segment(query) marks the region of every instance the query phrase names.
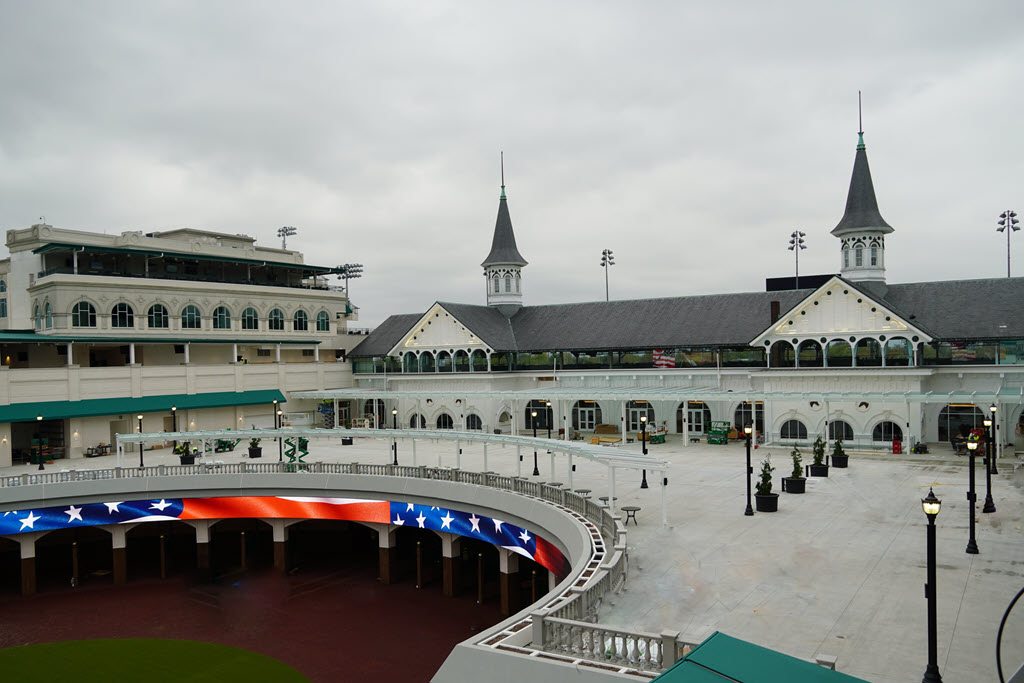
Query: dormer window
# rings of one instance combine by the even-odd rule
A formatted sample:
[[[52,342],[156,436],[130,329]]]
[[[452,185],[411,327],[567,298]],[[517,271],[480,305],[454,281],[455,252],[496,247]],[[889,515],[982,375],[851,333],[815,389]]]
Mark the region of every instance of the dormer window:
[[[859,246],[855,248],[855,266],[859,267],[863,266],[863,247]]]
[[[843,268],[849,268],[849,249],[844,247],[843,252]]]
[[[872,266],[878,266],[878,247],[871,247],[870,262]]]
[[[505,293],[511,293],[512,289],[512,279],[510,275],[506,275],[504,279],[505,281]]]

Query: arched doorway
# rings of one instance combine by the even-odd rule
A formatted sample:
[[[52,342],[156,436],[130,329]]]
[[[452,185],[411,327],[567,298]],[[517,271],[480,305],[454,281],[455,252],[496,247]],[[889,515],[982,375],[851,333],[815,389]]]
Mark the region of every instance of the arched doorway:
[[[750,402],[743,402],[738,405],[734,413],[734,425],[738,430],[742,430],[745,425],[752,424],[755,432],[763,434],[764,430],[764,407],[763,402],[759,401],[754,403],[755,410],[752,416]]]
[[[602,423],[602,413],[600,405],[596,401],[590,400],[580,400],[575,403],[572,409],[572,425],[574,430],[593,431],[596,425]]]
[[[196,565],[196,530],[186,522],[169,520],[138,525],[126,532],[126,545],[125,549],[127,576],[128,581],[138,578],[164,577],[191,572]]]
[[[4,597],[18,595],[21,590],[20,578],[21,570],[20,543],[12,539],[0,537],[0,596]]]
[[[470,372],[470,361],[468,353],[466,351],[458,350],[454,356],[454,368],[456,372]]]
[[[451,415],[446,412],[441,412],[436,419],[436,425],[437,429],[454,429],[454,421]]]
[[[548,401],[541,399],[536,399],[529,402],[524,411],[524,424],[526,428],[531,430],[535,427],[539,430],[545,430],[550,429],[553,425],[553,409],[548,406]],[[531,415],[535,410],[537,414],[535,418]]]
[[[895,440],[903,441],[902,429],[895,423],[891,421],[882,421],[875,426],[872,433],[872,442],[891,442]]]
[[[938,435],[939,441],[950,441],[955,437],[966,437],[973,428],[982,428],[985,416],[981,409],[972,404],[948,404],[941,409],[938,419]]]
[[[385,415],[385,407],[383,399],[367,399],[364,404],[363,416],[372,419],[371,428],[378,428],[382,429],[386,427],[387,423]]]
[[[808,436],[806,425],[798,419],[788,419],[782,425],[780,431],[780,438],[786,440],[807,440]]]
[[[437,358],[437,371],[443,373],[452,372],[453,368],[453,363],[451,354],[447,351],[439,351]]]
[[[214,575],[249,569],[266,569],[273,566],[273,540],[272,527],[267,522],[257,519],[224,519],[216,522],[210,526],[209,535],[210,568]]]
[[[777,341],[770,347],[770,366],[776,368],[795,367],[795,351],[793,345],[786,341]]]
[[[687,401],[679,405],[676,412],[677,428],[677,433],[683,433],[684,416],[689,435],[702,435],[706,433],[711,421],[711,412],[708,406],[702,401]]]
[[[113,549],[111,533],[100,527],[80,527],[55,530],[47,533],[36,540],[36,563],[37,585],[40,591],[72,585],[108,584],[113,582]]]
[[[627,408],[627,431],[641,431],[641,416],[646,416],[649,430],[654,423],[655,419],[655,411],[649,402],[641,400],[629,401]]]
[[[425,351],[419,356],[419,371],[422,373],[431,372],[435,372],[435,366],[434,357],[431,352]]]

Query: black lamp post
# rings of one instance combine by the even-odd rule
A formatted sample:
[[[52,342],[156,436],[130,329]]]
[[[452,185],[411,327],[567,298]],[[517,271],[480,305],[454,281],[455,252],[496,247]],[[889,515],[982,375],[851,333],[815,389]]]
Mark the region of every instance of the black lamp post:
[[[43,461],[42,442],[41,438],[38,434],[38,429],[37,432],[37,436],[39,443],[37,448],[38,464],[38,470],[42,471],[45,470]],[[42,421],[43,418],[41,414],[37,414],[36,420],[38,422]]]
[[[989,409],[991,413],[992,429],[992,449],[990,462],[991,472],[993,474],[998,474],[997,463],[996,420],[997,407],[995,404],[991,404]]]
[[[279,429],[281,425],[283,411],[281,409],[277,409],[275,413],[275,429]],[[283,440],[280,435],[278,435],[279,453],[279,462],[283,462]]]
[[[537,438],[537,428],[536,423],[537,411],[533,410],[531,413],[531,419],[533,434],[533,438]],[[533,451],[534,460],[534,467],[533,476],[539,476],[540,474],[538,465],[536,444]]]
[[[646,431],[647,415],[640,415],[641,429],[642,455],[647,455],[647,444]],[[642,480],[640,488],[644,489],[649,488],[646,476],[646,471],[645,467],[642,471]]]
[[[552,426],[551,424],[553,416],[552,411],[552,404],[550,400],[546,402],[547,411],[546,415],[547,427],[547,437],[550,441],[551,437],[551,430]]]
[[[978,444],[978,441],[968,441],[967,445],[969,453],[969,490],[967,494],[967,499],[969,502],[969,540],[965,552],[969,554],[978,554],[979,552],[975,537],[975,504],[976,500],[975,485],[975,455]]]
[[[143,455],[143,443],[140,439],[139,445],[140,459],[140,469],[144,468]],[[143,415],[137,415],[138,423],[138,429],[140,434],[142,433]]]
[[[986,497],[983,509],[983,513],[991,513],[996,511],[991,492],[991,486],[992,464],[995,452],[993,421],[987,418],[983,421],[986,428],[986,453],[985,457],[986,469]]]
[[[751,460],[751,447],[752,425],[748,422],[744,427],[746,454],[746,508],[744,514],[746,516],[753,516],[754,512],[751,503],[751,477],[752,473]]]
[[[177,409],[175,404],[171,407],[172,417],[172,432],[177,432],[177,426],[176,413]],[[173,442],[173,446],[176,448],[178,444],[176,438]]]
[[[398,466],[397,457],[397,437],[393,441],[393,446],[394,456],[393,465]],[[393,430],[397,430],[397,409],[392,409],[393,425]]]
[[[937,620],[936,597],[936,562],[935,519],[940,510],[941,501],[935,497],[931,488],[927,497],[922,500],[922,507],[928,520],[927,539],[927,580],[925,587],[927,601],[928,631],[928,662],[922,683],[941,683],[942,679],[937,664]]]

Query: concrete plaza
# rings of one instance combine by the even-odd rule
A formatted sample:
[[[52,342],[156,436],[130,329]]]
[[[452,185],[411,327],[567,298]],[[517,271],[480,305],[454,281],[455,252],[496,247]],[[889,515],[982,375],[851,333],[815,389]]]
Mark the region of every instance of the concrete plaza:
[[[745,517],[744,448],[742,441],[725,445],[686,445],[671,437],[667,444],[650,446],[651,454],[670,462],[666,528],[661,525],[659,482],[651,475],[649,489],[640,489],[640,472],[618,471],[615,484],[616,506],[638,505],[637,525],[629,524],[629,573],[624,592],[608,599],[600,612],[601,623],[648,632],[679,630],[684,639],[699,642],[716,630],[808,660],[818,655],[836,655],[838,670],[877,683],[919,681],[926,665],[925,536],[927,522],[919,503],[931,485],[943,503],[937,522],[938,665],[946,681],[995,681],[996,634],[1003,612],[1024,581],[1024,471],[1017,460],[1004,459],[992,483],[997,513],[982,514],[986,477],[978,459],[977,556],[964,553],[968,538],[967,457],[955,457],[946,445],[933,445],[934,455],[887,455],[852,451],[849,469],[831,469],[829,478],[810,478],[804,495],[781,494],[778,512]],[[353,446],[342,447],[339,438],[312,441],[307,462],[391,462],[390,440],[358,438]],[[1024,607],[1018,607],[1007,624],[1002,643],[1004,674],[1007,678],[1024,662]],[[523,462],[516,460],[516,447],[488,446],[487,469],[529,476],[533,469],[533,450],[522,449]],[[608,493],[606,468],[578,457],[573,487],[593,489],[594,498]],[[416,442],[416,464],[454,466],[457,459],[453,442]],[[756,476],[759,461],[769,453],[776,468],[774,492],[791,469],[788,447],[760,447],[751,453]],[[564,456],[557,456],[553,474],[550,455],[539,452],[540,480],[568,482]],[[86,460],[58,461],[46,470],[104,468],[114,466],[114,455]],[[461,467],[484,470],[483,445],[462,443]],[[177,464],[169,449],[145,451],[146,465]],[[244,442],[233,452],[207,456],[204,460],[243,461]],[[413,464],[412,444],[399,441],[399,463]],[[264,461],[277,459],[277,445],[264,440]],[[36,471],[34,466],[18,465],[1,471],[5,475]],[[129,450],[124,466],[136,466],[139,453]]]

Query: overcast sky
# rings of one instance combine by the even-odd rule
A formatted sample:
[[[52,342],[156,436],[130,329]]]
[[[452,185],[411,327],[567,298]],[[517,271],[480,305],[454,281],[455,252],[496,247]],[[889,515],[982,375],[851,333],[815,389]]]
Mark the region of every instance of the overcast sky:
[[[284,224],[299,228],[288,244],[314,264],[364,263],[365,276],[350,285],[362,326],[373,326],[393,313],[422,312],[434,300],[485,303],[481,263],[489,250],[499,198],[499,151],[504,150],[509,207],[520,251],[531,264],[523,271],[526,304],[603,300],[602,248],[613,249],[612,299],[763,290],[765,277],[793,275],[788,236],[796,228],[808,233],[799,268],[803,274],[839,272],[839,244],[829,233],[842,216],[857,142],[857,90],[863,90],[867,150],[881,213],[896,231],[887,238],[888,282],[1006,276],[1006,240],[994,229],[1001,210],[1024,210],[1024,9],[1019,0],[1000,2],[556,2],[59,2],[0,0],[0,229],[26,228],[43,217],[55,227],[110,233],[190,227],[255,236],[260,244],[281,246],[275,231]],[[1023,231],[1013,239],[1014,273],[1024,275]]]

